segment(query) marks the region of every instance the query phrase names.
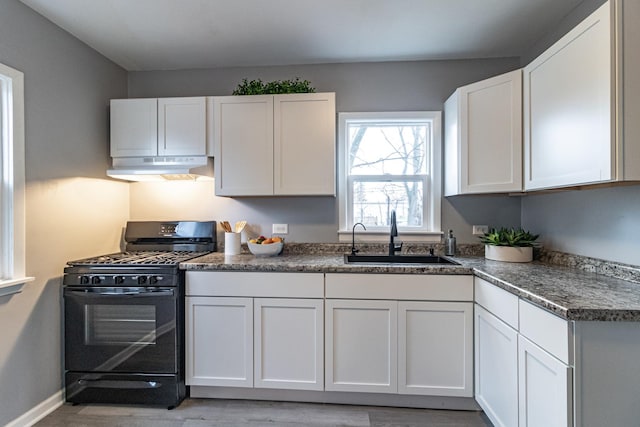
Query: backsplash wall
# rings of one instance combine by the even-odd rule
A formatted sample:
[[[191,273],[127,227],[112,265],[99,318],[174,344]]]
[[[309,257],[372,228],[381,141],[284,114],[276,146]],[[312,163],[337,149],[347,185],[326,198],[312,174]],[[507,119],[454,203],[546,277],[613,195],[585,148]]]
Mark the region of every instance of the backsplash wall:
[[[129,97],[156,97],[214,95],[229,95],[243,78],[254,79],[259,78],[265,81],[298,77],[309,80],[318,92],[336,92],[336,112],[380,111],[442,110],[444,101],[457,87],[518,68],[520,58],[370,63],[328,64],[299,66],[141,72],[129,72]],[[330,197],[229,198],[215,197],[212,183],[136,183],[131,185],[130,214],[133,220],[187,218],[205,220],[248,220],[254,233],[271,234],[271,223],[289,223],[288,240],[298,242],[336,242],[338,225],[337,199]],[[442,199],[442,230],[453,229],[460,243],[478,242],[477,238],[471,234],[471,225],[476,224],[514,226],[520,224],[520,198],[501,195]]]
[[[579,190],[537,195],[530,195],[522,199],[522,226],[541,234],[541,241],[547,249],[640,266],[640,185],[621,187]]]

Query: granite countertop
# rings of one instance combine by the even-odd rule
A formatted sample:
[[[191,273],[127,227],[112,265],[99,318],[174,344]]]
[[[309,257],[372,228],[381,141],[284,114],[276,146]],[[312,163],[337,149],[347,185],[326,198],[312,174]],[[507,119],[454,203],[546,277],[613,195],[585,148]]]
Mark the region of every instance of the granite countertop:
[[[461,265],[397,264],[344,264],[343,253],[285,254],[275,257],[256,257],[250,254],[226,256],[222,253],[212,253],[180,264],[181,268],[187,270],[285,272],[356,273],[421,274],[438,274],[475,275],[512,293],[569,320],[584,321],[640,321],[640,284],[629,281],[577,269],[546,264],[541,262],[523,263],[509,263],[485,260],[482,256],[463,256],[452,258]]]

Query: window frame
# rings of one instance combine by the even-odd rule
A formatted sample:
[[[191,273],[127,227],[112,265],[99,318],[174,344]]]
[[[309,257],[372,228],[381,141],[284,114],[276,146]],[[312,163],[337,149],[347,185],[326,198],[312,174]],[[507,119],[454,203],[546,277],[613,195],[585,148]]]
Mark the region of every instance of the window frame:
[[[24,76],[22,72],[0,63],[0,183],[2,190],[0,194],[0,296],[20,292],[24,284],[35,279],[25,276],[26,265],[25,198],[25,138],[24,115]]]
[[[353,226],[350,222],[353,199],[348,167],[349,144],[348,137],[348,124],[355,122],[365,122],[378,123],[427,121],[431,123],[431,143],[427,150],[428,172],[424,180],[423,219],[423,227],[398,227],[398,234],[407,241],[426,242],[439,242],[443,233],[441,229],[442,169],[442,111],[408,111],[406,112],[343,112],[338,114],[338,146],[338,197],[339,227],[338,231],[339,241],[350,241]],[[364,230],[358,227],[356,232],[359,236],[360,241],[375,242],[387,241],[389,230],[377,226],[375,230]],[[358,175],[360,180],[370,180],[376,182],[382,182],[379,175],[371,175],[364,179],[362,175]],[[393,175],[393,178],[409,177],[420,182],[420,175]]]

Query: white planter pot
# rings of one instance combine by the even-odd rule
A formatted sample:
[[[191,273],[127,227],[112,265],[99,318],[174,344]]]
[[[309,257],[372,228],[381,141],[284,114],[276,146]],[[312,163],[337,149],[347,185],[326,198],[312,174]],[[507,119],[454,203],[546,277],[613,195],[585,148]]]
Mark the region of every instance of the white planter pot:
[[[503,246],[485,245],[485,258],[491,260],[510,262],[530,262],[533,258],[533,247],[515,247]]]

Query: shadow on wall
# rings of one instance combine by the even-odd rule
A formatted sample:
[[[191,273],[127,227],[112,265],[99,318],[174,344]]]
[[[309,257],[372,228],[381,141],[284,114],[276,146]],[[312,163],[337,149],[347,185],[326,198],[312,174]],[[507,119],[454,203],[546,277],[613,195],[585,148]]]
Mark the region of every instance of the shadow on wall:
[[[478,243],[478,237],[471,234],[471,225],[487,225],[491,227],[519,227],[521,223],[521,197],[502,195],[464,195],[443,198],[442,209],[442,225],[444,230],[453,229],[458,238],[459,242],[472,243]]]

